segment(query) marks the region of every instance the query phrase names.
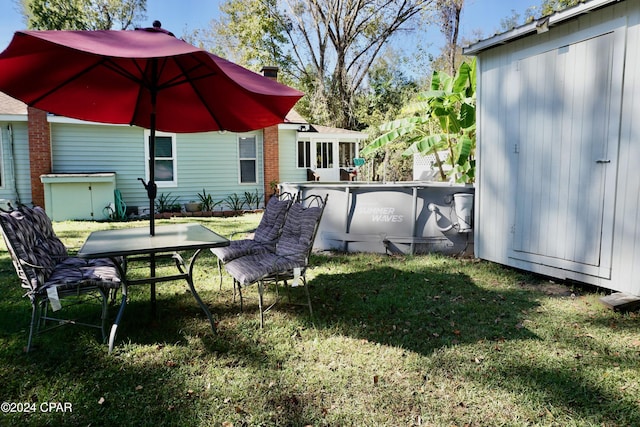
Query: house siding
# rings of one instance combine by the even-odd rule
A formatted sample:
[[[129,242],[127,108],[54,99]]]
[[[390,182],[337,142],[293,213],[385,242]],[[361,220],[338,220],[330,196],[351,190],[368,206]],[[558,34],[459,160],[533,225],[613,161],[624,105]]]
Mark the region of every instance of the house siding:
[[[478,53],[478,167],[475,247],[476,255],[481,258],[562,279],[572,279],[640,296],[640,270],[637,260],[640,256],[640,170],[634,162],[640,157],[640,66],[637,55],[640,45],[640,0],[626,0],[555,26],[545,33],[530,36]],[[602,181],[591,179],[596,168],[603,168]],[[583,63],[568,63],[569,58],[585,58]],[[611,101],[604,106],[598,98],[603,94]],[[563,55],[575,49],[584,49],[573,56]],[[607,69],[600,69],[607,60],[612,65]],[[609,132],[594,136],[605,126]],[[536,61],[557,61],[544,66]],[[593,82],[595,72],[601,72],[599,80]],[[598,253],[587,251],[597,245]],[[516,253],[524,248],[529,254]],[[557,57],[545,53],[557,51]],[[601,232],[591,230],[601,226]],[[552,68],[557,74],[548,75]],[[584,205],[584,211],[575,208]]]
[[[2,183],[0,187],[0,198],[16,202],[27,204],[32,203],[30,175],[28,141],[28,130],[26,121],[8,122],[0,122],[1,163]],[[13,150],[11,146],[12,142],[11,134],[8,129],[11,128],[13,139]]]
[[[297,167],[297,131],[281,129],[279,132],[279,138],[280,142],[279,147],[279,161],[280,165],[279,169],[280,175],[280,182],[298,182],[307,180],[306,169],[301,169]]]
[[[116,188],[120,190],[127,206],[139,206],[147,209],[148,203],[146,192],[138,178],[145,178],[145,152],[144,129],[135,127],[69,123],[51,123],[53,144],[52,153],[54,173],[107,172],[116,172]],[[257,189],[262,193],[263,182],[262,165],[262,132],[255,132],[258,150],[257,154],[258,182],[254,184],[239,184],[237,134],[228,132],[209,132],[190,134],[176,134],[176,146],[178,183],[176,187],[158,187],[158,195],[171,193],[171,197],[178,197],[179,203],[184,203],[198,199],[197,194],[202,192],[203,188],[217,200],[222,200],[235,193],[243,198],[245,192],[252,192]]]

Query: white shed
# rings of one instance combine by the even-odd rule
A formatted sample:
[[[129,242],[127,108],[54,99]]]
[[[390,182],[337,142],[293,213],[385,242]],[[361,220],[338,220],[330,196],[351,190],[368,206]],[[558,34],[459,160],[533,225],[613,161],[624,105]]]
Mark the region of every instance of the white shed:
[[[465,49],[465,54],[478,56],[478,177],[476,186],[475,253],[480,258],[561,279],[570,279],[633,295],[640,295],[640,0],[591,0],[541,20],[479,42]]]

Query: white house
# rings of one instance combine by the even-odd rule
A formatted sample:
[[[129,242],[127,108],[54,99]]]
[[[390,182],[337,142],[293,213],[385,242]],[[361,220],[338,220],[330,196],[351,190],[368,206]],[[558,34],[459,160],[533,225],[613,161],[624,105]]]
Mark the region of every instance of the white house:
[[[562,279],[575,280],[634,295],[640,295],[640,169],[640,89],[640,0],[592,0],[542,19],[466,47],[464,54],[478,56],[478,175],[476,191],[475,252],[479,258]]]

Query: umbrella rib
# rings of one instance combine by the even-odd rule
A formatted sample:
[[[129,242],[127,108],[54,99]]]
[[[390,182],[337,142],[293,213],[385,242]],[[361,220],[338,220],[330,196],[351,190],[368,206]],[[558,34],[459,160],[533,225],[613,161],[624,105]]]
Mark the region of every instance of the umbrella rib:
[[[185,77],[186,82],[190,85],[202,103],[202,105],[205,105],[208,112],[210,116],[216,124],[220,130],[224,130],[224,128],[200,92],[194,84],[195,80],[206,77],[207,76],[201,76],[195,79],[188,78],[189,75],[180,63],[176,62],[176,65],[182,70],[182,74],[187,77]],[[200,66],[204,66],[200,60],[199,62]],[[216,73],[212,71],[211,75],[215,75]],[[191,70],[198,68],[198,65]]]
[[[34,106],[41,101],[46,98],[53,93],[59,90],[79,77],[87,73],[103,64],[105,58],[103,58],[103,61],[97,62],[88,67],[83,69],[79,72],[71,76],[54,87],[48,91],[43,93],[38,97],[31,101],[29,104]]]
[[[132,61],[139,72],[140,78],[135,75],[116,63],[107,59],[104,64],[105,67],[110,69],[123,76],[141,84],[147,89],[151,89],[154,85],[146,79],[146,74],[138,62],[134,58]],[[167,80],[163,83],[156,86],[157,91],[181,85],[187,83],[191,84],[192,81],[198,80],[210,77],[217,74],[215,72],[211,72],[197,77],[198,78],[184,78],[184,76],[179,74],[172,78]],[[180,68],[183,73],[186,72],[190,73],[199,68],[203,67],[202,62],[187,71],[178,63],[176,63]],[[166,58],[164,58],[163,64],[157,75],[162,75],[162,71],[166,62]]]

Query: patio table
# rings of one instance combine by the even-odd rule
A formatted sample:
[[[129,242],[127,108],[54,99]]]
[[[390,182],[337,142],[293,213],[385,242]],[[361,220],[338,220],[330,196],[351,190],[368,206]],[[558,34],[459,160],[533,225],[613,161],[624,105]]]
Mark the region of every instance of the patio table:
[[[141,227],[96,231],[92,232],[76,256],[83,258],[101,258],[106,257],[114,259],[124,257],[126,267],[126,260],[150,260],[150,276],[142,279],[126,279],[126,268],[120,267],[123,279],[126,284],[122,289],[126,296],[126,289],[128,285],[151,284],[151,299],[152,309],[155,314],[155,284],[161,282],[180,280],[186,281],[195,299],[208,318],[214,333],[216,332],[215,323],[210,312],[199,296],[194,286],[193,273],[195,262],[203,249],[225,246],[229,245],[229,240],[221,236],[200,224],[195,223],[177,224],[156,227],[155,235],[151,236],[148,227]],[[180,273],[156,277],[155,266],[156,257],[188,250],[196,250],[186,269],[181,268],[182,258],[176,264]],[[117,328],[123,312],[123,306],[115,319],[109,338],[109,351],[112,350]]]

